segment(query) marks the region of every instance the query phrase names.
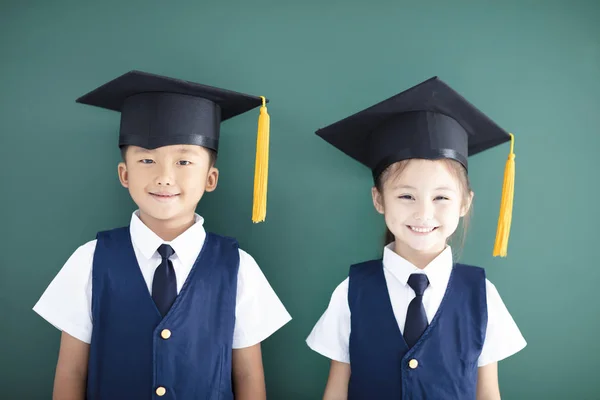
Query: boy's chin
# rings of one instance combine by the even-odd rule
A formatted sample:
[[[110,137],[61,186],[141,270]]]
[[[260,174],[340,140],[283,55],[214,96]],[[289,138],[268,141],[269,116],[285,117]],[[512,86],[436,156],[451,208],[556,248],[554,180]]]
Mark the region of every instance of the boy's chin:
[[[187,216],[185,215],[193,216],[194,212],[193,210],[191,211],[180,209],[167,210],[154,208],[155,207],[139,207],[140,213],[143,218],[145,216],[158,221],[167,221],[181,218]]]

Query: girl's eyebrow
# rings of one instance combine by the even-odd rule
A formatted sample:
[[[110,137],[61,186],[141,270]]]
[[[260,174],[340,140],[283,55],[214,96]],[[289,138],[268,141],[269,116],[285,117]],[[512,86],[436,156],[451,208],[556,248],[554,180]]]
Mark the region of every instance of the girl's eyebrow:
[[[394,189],[404,189],[417,190],[415,187],[408,185],[397,185],[392,188]],[[434,189],[435,191],[440,190],[453,191],[455,190],[450,187],[446,186],[441,186]]]

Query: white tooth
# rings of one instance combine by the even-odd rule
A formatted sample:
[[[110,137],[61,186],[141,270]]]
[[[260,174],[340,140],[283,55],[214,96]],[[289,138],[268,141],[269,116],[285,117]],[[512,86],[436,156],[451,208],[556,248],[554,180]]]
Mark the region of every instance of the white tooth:
[[[421,233],[427,233],[432,232],[434,228],[422,228],[412,227],[411,225],[411,229],[416,232]]]

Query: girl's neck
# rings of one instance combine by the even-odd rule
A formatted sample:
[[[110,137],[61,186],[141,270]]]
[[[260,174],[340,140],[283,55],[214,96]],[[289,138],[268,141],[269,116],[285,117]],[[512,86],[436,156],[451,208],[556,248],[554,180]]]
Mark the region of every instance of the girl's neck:
[[[424,269],[437,257],[442,253],[446,246],[445,245],[441,248],[437,249],[432,249],[429,251],[424,252],[413,249],[405,245],[401,242],[396,240],[394,246],[394,252],[402,257],[418,268],[420,269]]]
[[[189,215],[187,214],[183,216],[168,220],[161,220],[154,218],[149,215],[144,213],[140,209],[139,216],[140,220],[151,230],[164,241],[172,241],[192,226],[195,221],[194,214]]]

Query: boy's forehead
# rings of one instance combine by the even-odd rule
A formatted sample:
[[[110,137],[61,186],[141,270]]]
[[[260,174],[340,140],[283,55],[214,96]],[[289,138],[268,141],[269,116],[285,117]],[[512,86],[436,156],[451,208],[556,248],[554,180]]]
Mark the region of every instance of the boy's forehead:
[[[137,146],[129,146],[133,153],[167,153],[190,154],[204,154],[208,153],[208,149],[198,145],[188,144],[177,144],[175,145],[171,145],[163,146],[151,149],[146,148]]]

